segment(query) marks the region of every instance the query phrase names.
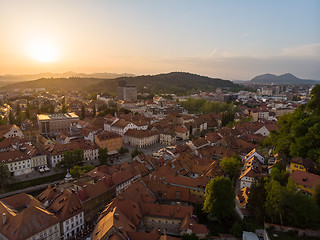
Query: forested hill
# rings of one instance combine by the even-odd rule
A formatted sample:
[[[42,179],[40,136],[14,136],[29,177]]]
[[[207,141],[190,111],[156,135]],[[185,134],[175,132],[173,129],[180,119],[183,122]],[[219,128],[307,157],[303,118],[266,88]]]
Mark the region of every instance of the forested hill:
[[[216,78],[212,78],[189,73],[181,72],[172,72],[172,73],[153,75],[147,75],[132,77],[123,77],[112,80],[106,80],[95,85],[90,86],[89,89],[93,91],[98,91],[102,89],[115,89],[118,82],[123,80],[130,84],[135,84],[139,92],[158,93],[171,93],[180,94],[191,93],[197,91],[213,91],[217,88],[231,88],[235,89],[240,88],[240,86],[228,80],[224,80]]]
[[[68,78],[42,78],[37,80],[29,81],[25,81],[11,84],[1,87],[5,90],[10,89],[14,89],[18,88],[22,89],[29,88],[44,88],[49,90],[54,89],[75,89],[79,90],[87,87],[93,84],[95,84],[105,80],[106,79],[89,78],[85,78],[72,77]]]
[[[129,84],[134,84],[137,86],[138,92],[157,93],[169,93],[182,94],[191,93],[197,91],[213,91],[217,88],[224,88],[241,89],[240,85],[234,83],[230,81],[216,78],[211,78],[194,74],[181,72],[174,72],[172,73],[131,77],[121,77],[114,79],[83,78],[43,78],[35,81],[21,82],[4,86],[3,89],[26,88],[36,88],[57,89],[81,89],[98,92],[108,92],[114,95],[119,81],[125,81]]]

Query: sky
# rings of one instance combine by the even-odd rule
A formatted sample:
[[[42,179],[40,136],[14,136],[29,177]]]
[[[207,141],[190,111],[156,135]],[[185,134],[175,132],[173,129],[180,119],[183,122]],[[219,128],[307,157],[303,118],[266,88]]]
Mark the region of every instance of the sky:
[[[207,76],[233,80],[248,80],[263,73],[283,74],[288,72],[302,78],[320,80],[320,0],[271,0],[267,1],[247,0],[152,0],[67,0],[0,0],[0,74],[30,74],[46,72],[61,73],[69,71],[88,73],[100,72],[129,73],[138,75],[163,73],[175,71],[185,71]]]

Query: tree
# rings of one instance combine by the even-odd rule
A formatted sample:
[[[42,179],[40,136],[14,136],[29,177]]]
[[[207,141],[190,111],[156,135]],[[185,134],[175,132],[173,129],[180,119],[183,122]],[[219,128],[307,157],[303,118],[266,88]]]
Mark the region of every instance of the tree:
[[[67,106],[65,97],[63,97],[62,100],[62,113],[67,113]]]
[[[240,224],[238,223],[240,222],[235,222],[230,230],[230,233],[238,238],[241,238],[243,230]]]
[[[193,234],[183,234],[182,236],[182,240],[199,240],[199,236],[198,238],[195,233],[191,233]]]
[[[31,104],[27,103],[26,113],[24,114],[26,114],[26,118],[29,119],[30,119],[30,105]]]
[[[217,177],[210,180],[205,189],[205,199],[203,209],[208,215],[209,219],[215,219],[219,221],[224,220],[234,215],[235,204],[234,201],[234,189],[232,183],[230,179],[222,176],[223,177]]]
[[[143,152],[141,151],[139,151],[137,147],[132,151],[131,155],[132,159],[136,157],[137,156]]]
[[[320,208],[320,184],[317,184],[314,188],[313,197],[315,201],[319,208]]]
[[[49,108],[49,112],[50,114],[54,114],[54,112],[55,108],[53,104],[51,103]]]
[[[86,173],[84,173],[84,172],[80,166],[74,166],[74,167],[70,169],[70,173],[73,178],[78,178]]]
[[[67,113],[67,107],[65,101],[62,105],[62,113]]]
[[[111,108],[117,108],[117,103],[115,101],[111,100],[108,101],[108,106]]]
[[[96,108],[94,104],[92,108],[93,116],[94,118],[96,115]]]
[[[281,154],[285,156],[294,157],[310,158],[320,163],[320,106],[319,109],[317,100],[320,100],[320,85],[318,85],[312,93],[311,100],[307,105],[300,105],[293,113],[284,115],[280,117],[277,123],[279,130],[277,131],[271,131],[270,135],[264,140],[264,146],[270,147],[274,148],[274,152]]]
[[[229,122],[233,122],[234,120],[234,113],[230,111],[225,111],[227,112],[223,112],[222,115],[221,122],[222,120],[222,126],[226,126]]]
[[[86,164],[83,168],[83,170],[86,174],[87,173],[94,169],[96,167],[90,164]]]
[[[119,151],[120,154],[124,154],[129,152],[129,150],[127,148],[121,147]]]
[[[311,96],[311,100],[309,101],[308,106],[307,104],[308,109],[315,111],[319,116],[320,112],[320,86],[318,83],[312,90],[310,96]]]
[[[98,159],[99,159],[101,165],[106,165],[109,157],[107,148],[99,148],[99,155]]]
[[[9,113],[9,122],[10,124],[14,124],[14,118],[11,110]]]
[[[263,224],[265,213],[265,209],[264,205],[266,200],[265,178],[257,178],[253,183],[250,188],[250,195],[249,193],[247,208],[250,214],[255,220],[255,222]]]
[[[72,151],[65,151],[63,154],[63,159],[58,163],[58,167],[62,167],[66,169],[70,169],[74,167],[75,166],[82,166],[84,162],[83,149],[76,149]]]
[[[0,118],[0,125],[4,125],[5,123],[5,121],[2,117],[1,115]]]
[[[16,112],[16,116],[17,114],[18,116],[21,111],[21,109],[20,104],[17,104]]]
[[[82,102],[81,113],[81,117],[80,117],[82,121],[85,117],[85,106]]]
[[[238,174],[239,174],[242,167],[242,162],[241,158],[237,155],[236,155],[229,158],[225,157],[221,160],[220,165],[221,169],[228,175],[233,182]]]
[[[0,163],[0,187],[2,188],[6,186],[11,178],[10,172],[6,164]]]

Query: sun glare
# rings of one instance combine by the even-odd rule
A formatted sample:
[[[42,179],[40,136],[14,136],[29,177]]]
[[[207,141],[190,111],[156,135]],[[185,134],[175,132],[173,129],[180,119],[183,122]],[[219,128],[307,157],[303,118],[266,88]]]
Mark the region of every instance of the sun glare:
[[[58,57],[58,53],[56,48],[51,42],[45,41],[37,41],[30,46],[29,53],[30,57],[35,60],[42,62],[52,62],[56,61]]]

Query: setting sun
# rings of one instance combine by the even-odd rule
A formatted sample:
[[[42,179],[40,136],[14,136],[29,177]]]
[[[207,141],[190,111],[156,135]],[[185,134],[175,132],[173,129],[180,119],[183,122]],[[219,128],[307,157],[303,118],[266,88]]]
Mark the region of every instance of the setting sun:
[[[58,53],[57,49],[54,45],[54,44],[48,41],[38,41],[30,45],[29,52],[29,54],[32,59],[42,62],[52,62],[56,61],[58,57]]]

